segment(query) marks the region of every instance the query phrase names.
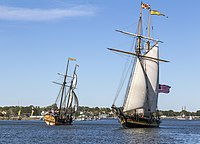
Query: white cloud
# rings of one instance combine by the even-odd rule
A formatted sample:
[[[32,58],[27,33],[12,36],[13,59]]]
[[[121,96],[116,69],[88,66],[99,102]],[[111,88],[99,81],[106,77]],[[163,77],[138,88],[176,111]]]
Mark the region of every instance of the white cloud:
[[[69,17],[76,17],[89,16],[93,16],[95,13],[95,7],[79,6],[68,8],[61,8],[63,9],[58,8],[52,9],[36,9],[20,8],[14,7],[0,6],[0,19],[7,20],[16,20],[35,21],[43,21],[59,19]]]

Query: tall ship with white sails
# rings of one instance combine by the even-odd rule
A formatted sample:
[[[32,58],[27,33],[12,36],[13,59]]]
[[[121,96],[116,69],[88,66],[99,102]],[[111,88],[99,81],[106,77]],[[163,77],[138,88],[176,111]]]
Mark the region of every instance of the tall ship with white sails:
[[[130,73],[130,78],[129,78],[125,94],[124,102],[121,107],[117,107],[115,103],[116,99],[114,101],[112,108],[116,115],[117,115],[120,122],[124,128],[148,127],[159,127],[161,122],[157,105],[158,101],[158,92],[168,93],[171,86],[165,85],[159,85],[159,62],[170,62],[159,58],[159,43],[162,41],[154,39],[150,37],[150,25],[151,15],[166,16],[158,11],[151,9],[150,5],[143,3],[141,3],[139,20],[137,34],[132,33],[120,30],[116,31],[136,38],[135,52],[125,51],[112,48],[108,48],[109,50],[127,55],[131,55],[133,59],[132,65],[132,69]],[[142,21],[143,13],[142,15],[143,10],[147,10],[149,12],[148,21],[148,36],[142,35]]]
[[[58,96],[57,96],[55,104],[54,103],[50,111],[44,116],[44,121],[45,121],[47,125],[71,125],[73,120],[73,114],[77,111],[78,107],[78,98],[75,92],[76,87],[77,83],[77,77],[76,70],[78,66],[76,63],[73,74],[73,76],[68,75],[69,63],[70,61],[74,61],[77,59],[72,58],[68,58],[66,70],[66,72],[64,75],[60,74],[59,72],[59,75],[62,75],[64,78],[62,83],[54,82],[55,83],[61,86]]]

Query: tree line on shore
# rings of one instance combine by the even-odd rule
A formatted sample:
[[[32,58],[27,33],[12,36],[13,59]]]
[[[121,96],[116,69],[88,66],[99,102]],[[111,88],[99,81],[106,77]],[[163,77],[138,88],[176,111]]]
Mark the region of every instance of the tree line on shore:
[[[8,106],[0,107],[0,114],[1,118],[3,116],[7,117],[12,116],[17,116],[20,109],[21,113],[21,115],[29,117],[30,116],[32,111],[33,111],[35,116],[40,116],[42,111],[48,111],[55,107],[54,106],[54,105],[49,106],[45,107],[35,106],[32,105],[28,106]],[[100,114],[111,114],[112,109],[107,107],[93,107],[83,106],[79,106],[79,108],[75,115],[78,116],[82,113],[89,113],[95,116],[97,116]],[[179,116],[183,114],[186,116],[200,116],[200,110],[198,110],[195,112],[191,112],[184,110],[178,112],[171,110],[160,110],[159,112],[161,116],[163,115],[171,117],[174,116]]]

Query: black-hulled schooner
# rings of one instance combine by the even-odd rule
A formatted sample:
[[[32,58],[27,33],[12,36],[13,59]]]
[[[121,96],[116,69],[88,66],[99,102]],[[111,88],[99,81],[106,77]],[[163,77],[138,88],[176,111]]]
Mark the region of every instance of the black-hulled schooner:
[[[77,59],[72,58],[68,58],[67,64],[66,71],[65,75],[62,75],[64,78],[62,83],[53,82],[60,85],[61,85],[61,87],[58,96],[57,96],[55,104],[52,105],[51,109],[44,117],[44,121],[45,121],[47,125],[68,125],[72,124],[73,118],[73,114],[77,111],[78,107],[78,98],[75,92],[76,87],[77,83],[77,77],[76,70],[78,66],[76,63],[73,74],[73,76],[69,76],[68,73],[69,62],[71,61],[75,61]],[[68,85],[68,81],[69,79],[69,83]],[[61,75],[60,73],[59,75]]]
[[[119,32],[136,38],[135,52],[129,52],[121,50],[114,49],[112,48],[108,48],[109,50],[129,55],[132,55],[134,60],[132,65],[133,67],[130,73],[130,77],[127,86],[123,105],[121,107],[117,107],[114,102],[112,108],[116,115],[117,115],[120,122],[124,128],[148,127],[159,127],[160,123],[161,123],[157,107],[159,88],[159,62],[169,62],[159,58],[159,47],[158,45],[160,41],[154,39],[150,37],[150,18],[152,14],[159,15],[164,15],[157,11],[153,11],[148,4],[141,3],[140,13],[139,20],[138,29],[138,33],[136,34],[120,30],[116,30]],[[142,35],[142,13],[143,9],[149,10],[148,23],[148,36]]]

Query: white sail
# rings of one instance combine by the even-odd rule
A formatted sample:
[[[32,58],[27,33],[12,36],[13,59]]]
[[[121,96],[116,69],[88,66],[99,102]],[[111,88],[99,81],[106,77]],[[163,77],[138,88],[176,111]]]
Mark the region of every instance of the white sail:
[[[74,73],[72,85],[72,88],[75,89],[76,87],[77,81],[77,77],[76,73]]]
[[[69,94],[67,105],[67,108],[71,108],[71,106],[73,98],[73,91],[74,90],[70,89]]]
[[[150,107],[151,112],[155,112],[157,108],[158,93],[157,88],[158,90],[159,71],[159,64],[158,60],[151,59],[147,59],[145,60],[144,61],[145,65],[145,69],[147,76],[147,81],[148,89],[147,93],[148,97],[148,103]],[[151,50],[145,55],[151,57],[159,59],[157,58],[159,57],[158,50],[158,44],[151,48],[153,49],[149,49]]]
[[[74,70],[73,78],[71,82],[69,94],[67,106],[67,108],[71,108],[73,99],[73,92],[74,94],[73,90],[75,89],[77,82],[77,76]]]
[[[77,111],[78,109],[79,104],[78,103],[78,98],[75,93],[76,92],[73,92],[74,100],[74,111]]]
[[[129,111],[140,108],[146,108],[147,105],[146,100],[146,92],[147,94],[146,85],[146,80],[145,75],[142,64],[141,63],[139,59],[140,58],[137,58],[136,63],[134,74],[131,82],[130,83],[130,89],[128,91],[127,98],[124,105],[124,112]]]

